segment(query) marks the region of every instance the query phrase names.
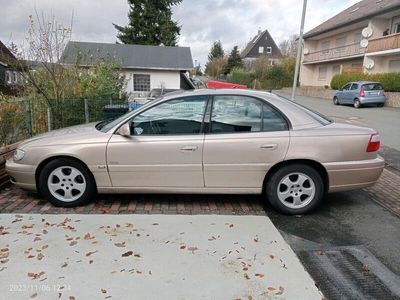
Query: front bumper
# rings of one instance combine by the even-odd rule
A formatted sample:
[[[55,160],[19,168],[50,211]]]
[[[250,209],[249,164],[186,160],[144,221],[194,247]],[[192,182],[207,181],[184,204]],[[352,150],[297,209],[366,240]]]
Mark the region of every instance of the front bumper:
[[[36,191],[36,183],[35,176],[36,166],[16,163],[12,158],[6,161],[6,171],[11,178],[11,182],[22,188],[27,190]]]
[[[379,156],[375,159],[356,161],[342,162],[328,163],[324,164],[328,174],[329,180],[329,192],[335,192],[344,191],[362,188],[370,186],[376,183],[380,176],[384,168],[385,163],[382,157]]]

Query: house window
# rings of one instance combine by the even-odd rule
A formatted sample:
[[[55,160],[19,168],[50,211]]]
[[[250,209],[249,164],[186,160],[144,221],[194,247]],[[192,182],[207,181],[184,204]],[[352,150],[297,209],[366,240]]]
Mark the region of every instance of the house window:
[[[266,53],[269,54],[273,53],[272,52],[272,47],[267,47],[266,49]]]
[[[260,54],[264,53],[264,47],[262,46],[260,46],[258,51]]]
[[[336,51],[339,52],[344,51],[345,49],[346,41],[346,37],[344,37],[336,39]]]
[[[15,72],[12,72],[12,83],[16,84],[18,80],[17,79],[17,72],[13,71]]]
[[[320,65],[319,70],[318,80],[326,80],[327,74],[327,67],[325,66],[321,66]]]
[[[134,91],[138,91],[141,92],[145,91],[150,91],[150,75],[146,74],[134,74],[133,83],[134,87]]]
[[[390,61],[389,62],[389,72],[400,72],[400,60],[392,60]]]
[[[10,71],[6,71],[5,74],[5,82],[9,84],[11,84],[11,76]]]
[[[326,42],[322,42],[320,48],[321,52],[325,54],[329,53],[330,43],[330,41],[324,41]]]
[[[342,73],[341,72],[341,66],[339,65],[334,65],[332,68],[332,72],[334,75]]]

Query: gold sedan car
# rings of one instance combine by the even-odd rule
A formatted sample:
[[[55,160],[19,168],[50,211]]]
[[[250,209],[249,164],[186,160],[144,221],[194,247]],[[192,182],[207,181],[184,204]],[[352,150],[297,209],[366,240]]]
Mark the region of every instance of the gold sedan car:
[[[82,125],[54,131],[35,137],[20,144],[13,157],[7,161],[6,168],[14,183],[25,189],[38,191],[54,205],[69,207],[85,204],[95,198],[96,193],[201,193],[224,194],[263,194],[276,209],[286,214],[303,214],[315,208],[327,192],[345,191],[373,185],[378,179],[384,167],[384,161],[378,154],[380,142],[378,133],[373,129],[350,123],[345,120],[331,120],[295,103],[266,92],[243,90],[197,90],[171,93],[113,121]]]

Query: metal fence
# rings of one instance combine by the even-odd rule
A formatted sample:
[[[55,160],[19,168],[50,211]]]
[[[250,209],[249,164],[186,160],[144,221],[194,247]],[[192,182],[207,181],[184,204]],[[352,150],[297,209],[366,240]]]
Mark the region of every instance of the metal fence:
[[[124,112],[124,109],[118,111],[114,107],[121,107],[127,109],[127,100],[91,99],[65,99],[57,101],[56,100],[48,102],[43,100],[32,100],[24,99],[13,102],[19,106],[18,114],[24,114],[20,119],[22,121],[10,131],[8,135],[3,134],[0,138],[0,146],[13,143],[33,136],[42,133],[52,130],[66,127],[76,125],[104,120],[111,117],[106,110],[114,109],[112,117],[116,117]],[[0,122],[7,122],[5,119]]]

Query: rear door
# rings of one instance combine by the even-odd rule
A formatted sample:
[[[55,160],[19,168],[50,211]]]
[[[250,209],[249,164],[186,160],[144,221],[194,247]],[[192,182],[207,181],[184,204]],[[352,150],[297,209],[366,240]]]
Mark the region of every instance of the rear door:
[[[359,84],[355,83],[353,83],[350,88],[349,92],[348,93],[347,100],[349,104],[351,104],[353,103],[355,98],[359,97]]]
[[[203,159],[205,186],[209,188],[261,188],[268,169],[277,162],[283,160],[286,154],[289,142],[289,125],[281,113],[262,100],[251,97],[230,95],[213,96],[213,101],[210,119],[209,133],[205,136]]]
[[[351,84],[346,84],[346,85],[342,87],[340,91],[338,91],[337,96],[340,102],[341,103],[345,103],[346,101],[346,95],[347,93],[350,88]]]

